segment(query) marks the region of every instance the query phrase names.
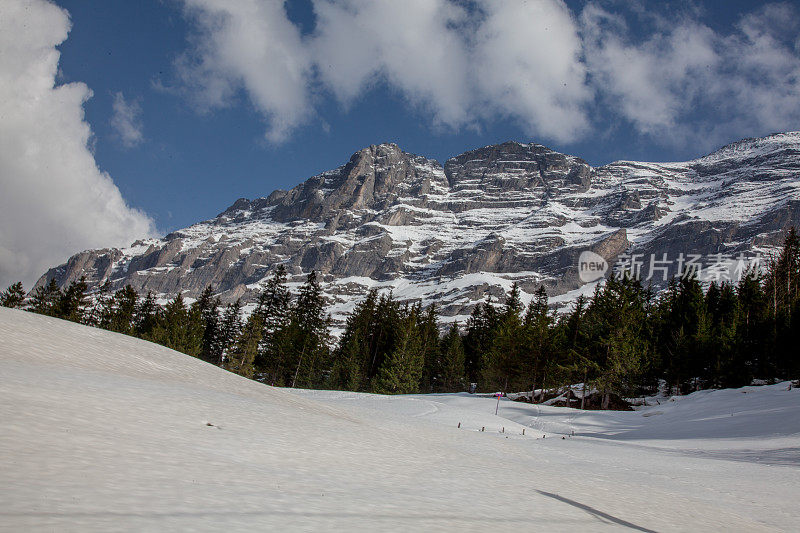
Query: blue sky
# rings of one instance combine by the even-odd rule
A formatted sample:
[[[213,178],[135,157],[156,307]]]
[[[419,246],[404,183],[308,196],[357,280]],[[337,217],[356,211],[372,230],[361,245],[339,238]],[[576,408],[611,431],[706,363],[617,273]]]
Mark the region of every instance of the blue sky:
[[[19,119],[0,133],[0,160],[6,205],[37,204],[47,222],[24,224],[20,218],[36,212],[6,209],[5,232],[0,232],[0,285],[11,278],[29,281],[49,266],[86,247],[126,245],[137,236],[158,235],[216,215],[239,197],[264,197],[277,188],[290,188],[316,173],[336,167],[362,146],[394,141],[405,150],[443,161],[468,149],[509,140],[537,142],[600,165],[617,159],[680,160],[695,157],[740,138],[800,128],[800,35],[796,4],[740,1],[710,2],[527,1],[509,2],[430,0],[371,2],[364,0],[293,0],[285,3],[250,0],[106,0],[98,3],[81,0],[8,0],[5,34],[8,64],[0,63],[12,93],[5,98]],[[38,159],[26,160],[12,140],[17,136],[39,146]],[[22,91],[39,61],[42,83]],[[52,106],[23,114],[25,98],[35,106],[52,98]],[[42,174],[42,152],[53,159],[54,175]],[[53,50],[60,51],[56,71],[43,57]],[[59,97],[59,85],[75,90],[69,103]],[[74,205],[73,214],[53,215],[65,205]],[[100,189],[91,202],[76,196]],[[61,193],[43,194],[57,180]],[[35,251],[25,242],[42,239]],[[50,223],[56,236],[44,238]]]

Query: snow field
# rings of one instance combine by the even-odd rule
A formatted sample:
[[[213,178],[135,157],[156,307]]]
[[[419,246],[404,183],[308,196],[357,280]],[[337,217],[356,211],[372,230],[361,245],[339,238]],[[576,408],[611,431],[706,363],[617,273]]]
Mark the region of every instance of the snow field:
[[[351,393],[276,389],[241,378],[206,363],[138,339],[0,307],[0,531],[140,531],[299,530],[480,531],[498,528],[611,531],[746,530],[751,531],[792,530],[797,523],[798,466],[797,392],[773,387],[754,388],[752,392],[722,391],[687,397],[662,408],[663,414],[581,412],[500,401],[499,417],[494,415],[495,399],[463,395],[385,397]],[[728,394],[737,407],[729,417],[716,398]],[[575,429],[575,437],[560,439],[566,428]]]

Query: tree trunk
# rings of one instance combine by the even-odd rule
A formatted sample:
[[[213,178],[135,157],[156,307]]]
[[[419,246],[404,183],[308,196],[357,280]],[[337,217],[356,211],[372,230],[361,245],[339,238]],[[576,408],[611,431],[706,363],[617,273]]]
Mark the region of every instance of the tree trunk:
[[[541,388],[541,392],[539,396],[539,400],[535,403],[540,403],[545,400],[544,399],[545,389],[546,377],[546,373],[543,373],[542,377]]]
[[[582,391],[581,407],[581,411],[585,409],[586,389],[586,383],[588,376],[588,368],[584,368],[584,375]]]
[[[299,357],[297,368],[296,366],[296,371],[294,375],[292,383],[291,388],[295,388],[296,381],[299,371],[301,364],[306,348],[306,346],[307,342],[304,342],[303,349],[301,352],[300,359]]]

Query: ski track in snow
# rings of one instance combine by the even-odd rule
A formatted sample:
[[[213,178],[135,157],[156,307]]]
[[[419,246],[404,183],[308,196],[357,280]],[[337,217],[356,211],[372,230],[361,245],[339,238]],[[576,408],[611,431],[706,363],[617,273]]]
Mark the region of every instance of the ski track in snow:
[[[786,391],[787,384],[720,391],[704,391],[632,412],[587,412],[501,400],[495,417],[496,399],[465,394],[386,396],[345,392],[277,389],[246,380],[200,361],[147,342],[46,317],[0,308],[0,531],[217,531],[222,530],[483,531],[491,529],[621,531],[796,531],[800,482],[800,390]]]

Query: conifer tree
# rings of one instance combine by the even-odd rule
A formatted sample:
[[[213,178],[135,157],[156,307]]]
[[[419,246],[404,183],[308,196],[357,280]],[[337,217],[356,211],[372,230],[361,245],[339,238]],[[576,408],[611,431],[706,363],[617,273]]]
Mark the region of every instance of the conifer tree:
[[[764,339],[768,336],[772,329],[768,324],[768,301],[763,285],[763,279],[760,271],[755,268],[751,268],[740,278],[737,289],[741,323],[737,331],[737,339],[736,343],[737,359],[741,360],[747,369],[747,373],[740,376],[739,380],[744,384],[749,383],[754,373],[763,376],[767,360],[766,353],[768,349],[764,344]]]
[[[524,308],[521,299],[520,291],[516,282],[514,282],[510,291],[506,298],[503,308],[501,319],[509,317],[514,318],[519,318]]]
[[[236,340],[241,333],[243,325],[241,315],[241,301],[237,299],[235,302],[227,304],[221,320],[216,357],[213,363],[221,367],[226,359]]]
[[[599,368],[590,356],[588,349],[587,332],[584,322],[588,300],[584,295],[579,295],[571,312],[557,322],[553,329],[552,336],[554,349],[558,358],[554,370],[565,378],[566,383],[572,384],[579,381],[583,383],[582,397],[584,398],[587,393],[589,379],[599,375]],[[585,408],[583,400],[580,407]],[[536,402],[536,398],[532,396],[532,400]]]
[[[0,296],[0,306],[11,308],[21,308],[25,299],[25,293],[21,282],[16,282],[9,286]]]
[[[524,390],[530,385],[531,366],[523,331],[522,313],[523,308],[518,287],[515,282],[498,317],[497,325],[492,332],[488,351],[483,354],[481,387],[489,390]]]
[[[80,280],[71,282],[66,289],[62,292],[56,305],[56,309],[54,315],[60,318],[76,322],[82,322],[84,318],[85,309],[87,305],[87,285],[85,277],[83,275]]]
[[[418,392],[419,381],[423,371],[424,359],[422,344],[416,324],[417,317],[414,311],[410,311],[401,318],[396,344],[394,349],[385,360],[375,381],[375,392],[382,394],[408,394]]]
[[[395,349],[399,333],[402,309],[398,302],[394,300],[392,293],[380,295],[375,306],[369,335],[369,349],[366,355],[367,359],[364,363],[365,373],[365,379],[369,384],[370,389],[374,388],[374,382],[385,360]]]
[[[740,321],[739,302],[733,287],[728,281],[719,286],[712,282],[706,292],[706,307],[707,337],[704,341],[703,349],[706,353],[704,359],[709,365],[704,378],[707,383],[716,387],[731,386],[739,386],[749,382],[747,367],[740,358],[737,348],[737,331]]]
[[[112,301],[112,306],[110,319],[108,319],[108,329],[128,335],[133,335],[134,317],[138,301],[138,294],[130,284],[115,292]]]
[[[219,359],[218,351],[220,320],[219,312],[220,300],[214,297],[212,286],[208,285],[190,308],[191,333],[194,345],[199,345],[199,351],[196,355],[202,360],[213,363]]]
[[[158,324],[160,307],[158,305],[154,295],[149,290],[146,297],[139,302],[135,309],[133,322],[134,322],[133,332],[135,336],[146,339],[150,339],[154,330]]]
[[[798,339],[800,334],[796,319],[797,315],[795,311],[800,301],[800,238],[793,226],[786,236],[781,252],[770,261],[764,281],[764,287],[769,304],[769,318],[772,327],[769,333],[770,339],[759,369],[762,377],[787,376],[795,365],[797,360],[795,343]]]
[[[155,327],[152,335],[153,341],[180,352],[188,354],[196,353],[197,346],[194,339],[191,334],[188,309],[180,292],[165,306],[162,313],[159,313],[159,324]]]
[[[442,365],[441,376],[441,388],[443,392],[460,392],[465,390],[465,357],[463,345],[457,323],[454,322],[441,342]]]
[[[369,381],[368,368],[375,346],[376,328],[376,309],[378,301],[377,290],[371,289],[363,300],[357,303],[352,312],[347,318],[344,331],[340,339],[334,354],[333,366],[330,378],[330,386],[335,389],[356,391],[365,389]]]
[[[346,338],[341,339],[334,353],[329,385],[331,389],[340,390],[357,391],[361,389],[365,377],[360,364],[365,360],[364,348],[369,346],[362,330],[355,328],[346,333]]]
[[[29,309],[35,313],[52,316],[56,316],[58,303],[61,297],[61,292],[55,280],[51,279],[47,284],[36,288],[32,297]]]
[[[252,378],[255,370],[254,363],[258,354],[258,350],[261,339],[263,328],[263,317],[253,312],[248,318],[225,360],[224,367],[230,371],[236,373],[245,377]]]
[[[312,387],[319,386],[329,370],[328,347],[330,319],[325,313],[324,302],[321,289],[317,280],[316,272],[312,271],[309,275],[306,282],[300,289],[295,306],[292,311],[286,339],[290,340],[287,360],[293,372],[289,386]]]
[[[648,294],[642,287],[640,281],[629,276],[624,276],[621,280],[614,277],[607,280],[600,290],[596,291],[587,309],[585,320],[589,356],[600,373],[595,377],[599,389],[604,393],[603,408],[607,408],[610,393],[625,395],[634,393],[641,382],[645,361],[649,354],[648,334],[645,328],[647,320],[647,307],[646,302]]]
[[[659,337],[658,345],[662,351],[662,358],[664,363],[667,382],[675,389],[677,394],[682,393],[688,381],[702,375],[705,362],[702,347],[702,327],[705,321],[705,300],[701,285],[694,275],[686,274],[671,282],[659,305],[660,310]],[[698,383],[692,383],[696,389]]]
[[[553,360],[554,355],[552,326],[554,321],[549,311],[548,298],[544,286],[540,286],[527,309],[523,324],[523,340],[527,353],[528,363],[531,369],[531,390],[535,390],[544,371]]]
[[[91,310],[87,313],[85,321],[87,325],[108,329],[112,312],[112,306],[111,301],[112,297],[111,293],[112,285],[108,278],[96,288],[92,298],[93,302],[91,306]],[[103,322],[103,318],[107,318],[107,322]]]
[[[473,310],[467,324],[466,333],[463,340],[465,352],[465,365],[468,379],[472,382],[479,383],[484,370],[483,363],[490,349],[499,321],[498,313],[489,296],[485,302],[477,304]]]
[[[416,312],[417,320],[417,326],[422,346],[423,358],[423,372],[420,384],[420,391],[427,392],[443,392],[443,362],[441,357],[438,321],[438,314],[435,305],[429,306],[424,313],[421,309],[421,304],[418,304]]]
[[[285,266],[281,264],[275,270],[259,296],[257,305],[254,311],[261,319],[262,328],[257,357],[255,363],[256,370],[262,380],[274,383],[280,375],[285,364],[284,351],[278,346],[286,340],[281,330],[289,326],[289,316],[291,308],[291,295],[286,285],[288,275]]]

